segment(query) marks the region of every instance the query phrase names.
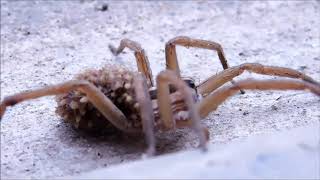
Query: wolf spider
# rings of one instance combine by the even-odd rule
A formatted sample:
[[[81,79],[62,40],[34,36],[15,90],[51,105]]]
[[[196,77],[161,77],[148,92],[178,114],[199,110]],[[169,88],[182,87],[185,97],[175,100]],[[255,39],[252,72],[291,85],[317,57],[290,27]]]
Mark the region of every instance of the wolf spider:
[[[57,113],[77,128],[90,130],[105,129],[116,129],[129,134],[144,134],[147,145],[147,155],[153,155],[155,151],[155,130],[166,131],[184,127],[192,127],[199,137],[199,145],[204,151],[209,137],[209,130],[200,124],[200,119],[204,118],[228,98],[239,91],[248,90],[308,90],[320,97],[320,84],[305,74],[289,68],[262,65],[255,63],[247,63],[233,67],[229,67],[221,45],[215,42],[184,37],[176,37],[167,42],[165,47],[166,63],[166,69],[157,75],[155,85],[148,59],[144,51],[138,43],[127,39],[122,39],[118,48],[108,45],[113,55],[118,55],[126,48],[131,49],[136,57],[138,72],[134,72],[118,67],[105,67],[99,70],[89,70],[81,73],[73,80],[39,89],[20,93],[4,98],[0,106],[0,120],[8,106],[12,106],[23,101],[50,95],[57,95]],[[217,74],[212,76],[197,86],[192,78],[181,78],[176,52],[176,45],[207,49],[216,51],[224,70]],[[233,78],[243,73],[245,71],[253,72],[259,74],[286,77],[296,79],[264,80],[258,80],[250,79],[234,82]],[[232,84],[222,87],[226,82],[231,82]]]

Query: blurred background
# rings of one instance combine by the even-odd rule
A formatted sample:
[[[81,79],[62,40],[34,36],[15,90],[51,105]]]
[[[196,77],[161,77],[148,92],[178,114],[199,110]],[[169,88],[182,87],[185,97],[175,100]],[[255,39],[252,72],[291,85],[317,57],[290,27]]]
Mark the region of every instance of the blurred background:
[[[234,66],[247,62],[256,62],[261,64],[288,67],[301,71],[320,81],[320,5],[318,1],[137,1],[1,1],[1,99],[5,96],[25,90],[36,88],[69,80],[77,73],[87,68],[99,68],[107,64],[120,64],[136,71],[136,63],[132,52],[127,50],[117,58],[112,56],[108,49],[108,44],[118,45],[121,39],[128,38],[139,42],[148,55],[154,76],[165,68],[164,44],[175,36],[184,36],[215,41],[222,45],[230,66]],[[145,147],[142,139],[134,139],[122,137],[89,136],[74,130],[63,122],[55,113],[55,103],[53,97],[46,97],[26,102],[9,109],[1,123],[1,178],[51,178],[59,176],[71,176],[97,169],[140,159]],[[237,95],[230,99],[202,122],[209,127],[211,134],[211,144],[224,144],[237,140],[242,140],[257,134],[271,134],[275,132],[307,126],[319,122],[319,99],[310,93],[289,91],[283,92],[249,92],[243,95]],[[222,70],[216,52],[199,49],[178,47],[178,58],[183,75],[194,77],[198,83]],[[191,131],[182,129],[175,133],[158,134],[157,150],[160,155],[196,148],[197,138]],[[275,78],[246,73],[237,79],[250,78]]]

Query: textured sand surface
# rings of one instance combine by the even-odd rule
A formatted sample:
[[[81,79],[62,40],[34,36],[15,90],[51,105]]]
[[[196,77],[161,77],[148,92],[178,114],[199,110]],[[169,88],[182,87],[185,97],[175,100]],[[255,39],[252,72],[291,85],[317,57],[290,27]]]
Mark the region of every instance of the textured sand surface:
[[[288,67],[301,71],[320,81],[320,1],[282,1],[260,2],[256,1],[242,2],[221,1],[152,2],[106,2],[108,9],[101,12],[102,1],[17,2],[1,1],[1,97],[22,91],[62,82],[71,79],[73,75],[87,68],[98,68],[106,64],[122,64],[131,69],[136,70],[134,56],[127,50],[117,58],[113,57],[107,47],[109,43],[117,45],[122,38],[129,38],[141,43],[148,55],[154,75],[165,68],[164,43],[174,37],[180,35],[216,41],[222,44],[229,63],[231,67],[246,62],[251,62]],[[97,137],[77,132],[63,122],[54,112],[56,105],[53,97],[46,97],[22,103],[8,110],[1,123],[1,178],[44,178],[75,175],[95,169],[139,159],[144,149],[144,141],[132,138],[106,137]],[[261,92],[249,91],[245,94],[232,97],[202,122],[210,128],[211,136],[211,143],[222,144],[235,140],[240,140],[255,134],[269,134],[318,122],[320,118],[319,98],[307,92],[293,91],[279,92],[275,91]],[[212,51],[178,47],[179,62],[184,76],[192,76],[199,82],[222,70],[216,53]],[[157,149],[160,155],[192,148],[197,144],[196,137],[188,130],[159,135]],[[275,79],[254,74],[245,73],[238,79],[249,78]]]

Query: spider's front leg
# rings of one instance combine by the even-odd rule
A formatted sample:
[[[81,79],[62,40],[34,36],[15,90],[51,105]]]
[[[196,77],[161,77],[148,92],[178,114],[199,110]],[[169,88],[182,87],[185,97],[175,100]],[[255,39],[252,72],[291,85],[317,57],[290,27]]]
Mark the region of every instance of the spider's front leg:
[[[186,47],[194,47],[206,49],[213,50],[217,51],[220,62],[224,68],[222,69],[226,69],[230,67],[229,66],[226,59],[221,45],[218,43],[211,41],[190,38],[185,36],[180,36],[172,39],[167,42],[165,47],[166,59],[166,63],[167,69],[174,70],[179,77],[181,76],[180,71],[179,65],[177,59],[176,49],[176,45],[178,45]]]
[[[140,111],[140,115],[142,120],[142,124],[143,132],[144,133],[146,142],[147,142],[148,148],[146,152],[147,157],[148,156],[153,156],[155,153],[155,146],[156,144],[154,128],[154,117],[151,100],[147,85],[145,77],[140,74],[137,74],[134,78],[134,83],[136,95],[137,102],[139,103]]]
[[[80,80],[70,81],[62,84],[54,85],[39,89],[26,92],[20,93],[7,97],[1,102],[0,107],[0,118],[1,120],[8,106],[13,106],[18,103],[24,101],[41,97],[46,96],[62,94],[75,90],[79,91],[85,94],[90,102],[106,117],[106,119],[121,131],[129,133],[139,133],[141,129],[136,129],[132,127],[128,128],[126,124],[127,120],[124,114],[115,106],[111,100],[107,97],[94,85],[87,81]]]
[[[130,49],[135,52],[134,53],[136,58],[138,69],[138,71],[143,73],[145,76],[147,80],[148,84],[148,86],[154,86],[153,78],[151,69],[150,68],[150,64],[148,58],[145,53],[143,49],[140,44],[134,41],[127,39],[122,39],[118,48],[113,47],[115,46],[109,45],[109,47],[110,51],[115,55],[117,55],[121,53],[126,47]]]
[[[198,107],[195,103],[192,94],[191,89],[187,86],[185,82],[180,79],[173,71],[167,70],[161,72],[157,77],[157,93],[158,103],[160,115],[163,125],[165,129],[175,129],[175,121],[173,117],[173,113],[171,107],[170,93],[169,88],[169,84],[173,85],[176,89],[182,93],[183,97],[188,109],[189,115],[190,120],[191,118],[192,125],[194,129],[198,135],[200,140],[200,147],[204,150],[206,150],[206,143],[207,141],[206,132],[201,125],[200,121],[200,117],[198,111]]]
[[[228,63],[221,45],[220,44],[213,41],[202,40],[200,39],[195,39],[184,36],[180,36],[172,39],[167,42],[165,47],[166,61],[166,68],[171,70],[175,72],[180,78],[181,74],[177,58],[176,47],[176,45],[184,46],[185,47],[193,47],[214,50],[217,52],[221,64],[223,68],[224,69],[228,69],[229,67]],[[239,91],[243,94],[246,93],[242,90]],[[231,80],[231,83],[234,84],[234,80]]]
[[[203,99],[199,104],[199,110],[201,118],[205,118],[210,112],[216,110],[220,104],[221,104],[229,97],[235,94],[239,89],[239,88],[243,89],[254,90],[308,90],[317,95],[320,96],[320,84],[312,83],[303,81],[295,80],[244,80],[237,82],[237,84],[221,88],[217,90]]]

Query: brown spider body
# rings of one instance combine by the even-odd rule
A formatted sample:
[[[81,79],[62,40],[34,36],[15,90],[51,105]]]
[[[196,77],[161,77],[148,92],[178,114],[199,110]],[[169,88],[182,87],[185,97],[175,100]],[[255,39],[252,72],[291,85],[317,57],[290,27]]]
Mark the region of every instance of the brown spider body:
[[[133,127],[142,129],[142,126],[140,114],[139,104],[136,99],[136,93],[133,86],[133,77],[135,72],[116,66],[110,66],[97,70],[88,70],[80,74],[75,77],[76,80],[86,80],[98,87],[103,93],[106,96],[123,112],[128,121],[126,123],[128,127]],[[70,92],[56,96],[57,105],[56,113],[62,117],[66,122],[70,123],[77,128],[90,131],[115,131],[118,129],[112,125],[88,100],[85,94],[78,91],[70,91]],[[174,92],[171,94],[172,110],[178,126],[182,125],[184,120],[188,119],[187,114],[187,110],[180,92]],[[161,129],[161,122],[157,103],[157,99],[153,99],[152,102],[153,110],[155,118],[155,129]]]

